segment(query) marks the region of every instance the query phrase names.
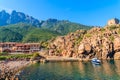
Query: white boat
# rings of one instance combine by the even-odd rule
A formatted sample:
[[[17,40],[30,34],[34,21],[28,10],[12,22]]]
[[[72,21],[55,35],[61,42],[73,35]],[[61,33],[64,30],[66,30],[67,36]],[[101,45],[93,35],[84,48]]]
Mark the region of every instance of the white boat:
[[[94,58],[90,61],[94,64],[100,64],[101,62],[99,59],[95,58]]]

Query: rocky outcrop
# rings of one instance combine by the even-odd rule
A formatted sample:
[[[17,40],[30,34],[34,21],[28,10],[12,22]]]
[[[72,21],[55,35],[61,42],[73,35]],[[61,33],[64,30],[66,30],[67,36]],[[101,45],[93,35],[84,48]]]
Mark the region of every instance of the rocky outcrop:
[[[69,35],[58,37],[49,44],[49,55],[57,55],[62,56],[71,57],[75,55],[76,52],[77,54],[77,47],[74,47],[78,45],[78,44],[82,39],[81,40],[82,36],[87,32],[83,30],[79,30],[77,31],[75,32],[77,33],[70,33]]]
[[[114,59],[120,59],[120,52],[117,52],[116,54],[115,52]]]
[[[115,18],[110,20],[109,20],[107,24],[109,26],[119,24],[119,19]]]
[[[108,26],[104,28],[96,27],[93,28],[87,31],[83,30],[78,30],[74,33],[71,33],[65,36],[58,37],[51,42],[50,41],[49,48],[49,55],[63,56],[66,57],[73,57],[83,59],[90,59],[94,57],[96,57],[100,59],[120,59],[120,53],[119,55],[120,47],[120,27],[119,25],[115,25],[112,27],[113,26]],[[115,27],[116,26],[118,27]]]
[[[119,36],[115,38],[114,41],[114,51],[116,52],[120,51],[120,37]]]

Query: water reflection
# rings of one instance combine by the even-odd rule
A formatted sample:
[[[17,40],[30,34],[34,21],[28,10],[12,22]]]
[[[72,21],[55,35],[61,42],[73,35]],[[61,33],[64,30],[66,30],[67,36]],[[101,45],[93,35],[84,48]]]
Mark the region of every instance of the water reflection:
[[[115,70],[118,75],[120,75],[120,60],[113,61],[115,62]]]
[[[102,64],[100,65],[94,65],[90,62],[58,62],[43,64],[36,64],[26,68],[23,72],[25,72],[20,76],[21,78],[21,80],[119,80],[120,78],[120,62],[119,60],[113,61],[114,60],[109,60],[107,61],[102,61]]]
[[[92,66],[95,67],[100,67],[102,65],[100,64],[96,64],[92,63]]]

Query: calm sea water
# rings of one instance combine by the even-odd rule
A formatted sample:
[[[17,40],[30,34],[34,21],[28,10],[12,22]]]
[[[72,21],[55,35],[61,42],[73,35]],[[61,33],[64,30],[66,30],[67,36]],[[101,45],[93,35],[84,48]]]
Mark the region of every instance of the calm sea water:
[[[108,61],[102,61],[102,64],[100,65],[93,65],[90,61],[86,62],[52,62],[41,64],[43,63],[37,64],[35,64],[28,67],[24,69],[20,76],[21,78],[21,80],[120,80],[120,60],[112,61],[114,60],[110,60]]]

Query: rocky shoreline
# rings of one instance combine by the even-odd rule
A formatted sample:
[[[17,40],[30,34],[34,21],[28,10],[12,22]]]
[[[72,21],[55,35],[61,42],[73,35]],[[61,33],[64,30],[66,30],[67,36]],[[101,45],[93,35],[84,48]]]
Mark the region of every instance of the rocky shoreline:
[[[22,69],[30,64],[30,61],[0,61],[0,80],[19,80],[17,76],[19,74],[17,74],[20,70],[21,72],[21,68]]]
[[[32,64],[42,62],[40,63],[51,62],[63,62],[61,61],[66,62],[70,62],[85,61],[90,61],[90,59],[84,59],[69,57],[55,56],[48,56],[44,59],[38,59],[31,61],[32,60],[27,61],[25,60],[19,61],[21,60],[17,61],[0,61],[0,80],[19,80],[19,74],[21,71],[22,70],[29,65]]]
[[[46,59],[47,62],[63,62],[61,61],[66,62],[70,62],[83,61],[90,61],[92,59],[87,60],[89,59],[85,60],[87,59],[74,58],[75,57],[69,57],[57,56],[48,56]]]
[[[65,62],[70,61],[71,62],[78,61],[82,61],[78,58],[73,58],[65,57],[51,56],[47,56],[46,59],[40,59],[36,60],[38,59],[31,61],[32,60],[26,61],[27,60],[22,60],[16,61],[18,60],[14,61],[16,60],[12,61],[0,61],[0,80],[19,80],[19,75],[20,71],[29,65],[32,64],[40,62],[44,63],[42,62],[59,62],[64,61]]]
[[[71,62],[78,61],[83,61],[79,58],[74,58],[70,57],[72,58],[68,57],[56,56],[48,56],[44,59],[40,59],[32,60],[33,61],[29,60],[29,61],[24,60],[20,60],[16,61],[18,60],[10,61],[0,61],[0,80],[19,80],[19,75],[20,71],[29,65],[32,64],[40,62],[42,63],[49,62],[62,62],[60,61],[69,62],[67,61]]]

